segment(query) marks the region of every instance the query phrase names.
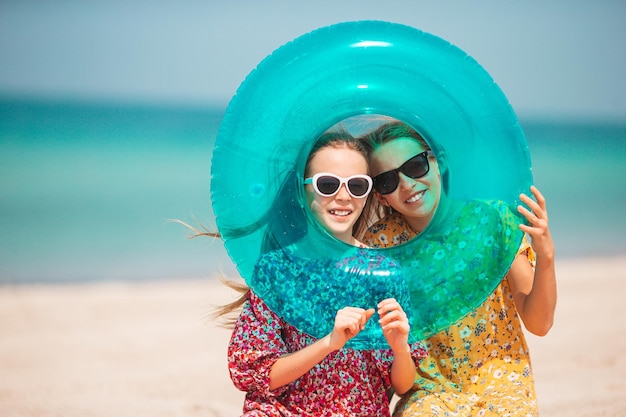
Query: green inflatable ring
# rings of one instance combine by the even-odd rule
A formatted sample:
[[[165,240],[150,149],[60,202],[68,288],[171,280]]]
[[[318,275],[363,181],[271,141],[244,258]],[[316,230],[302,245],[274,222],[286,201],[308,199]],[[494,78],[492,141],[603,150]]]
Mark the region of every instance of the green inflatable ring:
[[[524,134],[505,95],[486,71],[466,53],[442,39],[408,26],[380,21],[361,21],[335,24],[312,31],[275,50],[248,75],[229,104],[218,133],[212,159],[211,197],[217,225],[228,253],[244,280],[281,317],[312,336],[320,337],[327,333],[332,316],[321,313],[319,305],[334,294],[316,291],[329,286],[321,279],[290,283],[273,276],[258,277],[258,263],[264,253],[274,249],[289,247],[290,256],[336,261],[348,257],[366,259],[365,269],[350,267],[350,273],[339,280],[344,289],[357,285],[374,294],[383,277],[402,282],[410,295],[411,340],[420,340],[450,325],[482,303],[502,280],[518,251],[523,235],[517,226],[524,221],[515,209],[520,192],[527,192],[532,182],[530,158]],[[428,141],[446,174],[446,196],[428,229],[406,244],[386,249],[354,249],[330,237],[311,219],[304,198],[302,180],[305,159],[316,138],[336,122],[361,114],[381,114],[405,121],[421,133]],[[354,348],[386,347],[381,334],[373,330],[351,343]],[[381,255],[393,259],[391,263],[379,263]],[[268,246],[267,234],[275,236]],[[324,248],[318,253],[310,248]]]

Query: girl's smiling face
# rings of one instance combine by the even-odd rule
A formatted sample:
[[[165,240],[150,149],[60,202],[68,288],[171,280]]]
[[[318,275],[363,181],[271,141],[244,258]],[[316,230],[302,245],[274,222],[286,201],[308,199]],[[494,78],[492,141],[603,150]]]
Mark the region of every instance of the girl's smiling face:
[[[312,183],[305,185],[307,202],[314,216],[327,231],[340,240],[351,245],[355,245],[355,239],[352,234],[353,226],[361,214],[367,198],[355,198],[351,196],[346,188],[346,184],[342,184],[337,194],[329,197],[322,196],[315,192]],[[356,150],[345,147],[329,146],[319,150],[313,157],[309,163],[305,177],[309,177],[322,172],[331,173],[344,178],[359,174],[368,175],[368,165],[365,156]]]
[[[439,202],[441,190],[441,181],[438,166],[434,157],[428,157],[430,169],[425,176],[418,178],[411,178],[398,171],[399,181],[398,187],[391,193],[382,195],[375,192],[376,197],[385,205],[389,206],[405,216],[406,220],[414,231],[419,233],[426,227],[431,220]],[[411,137],[402,137],[390,141],[378,146],[373,151],[370,158],[370,168],[372,177],[399,167],[412,157],[427,150],[424,146]]]

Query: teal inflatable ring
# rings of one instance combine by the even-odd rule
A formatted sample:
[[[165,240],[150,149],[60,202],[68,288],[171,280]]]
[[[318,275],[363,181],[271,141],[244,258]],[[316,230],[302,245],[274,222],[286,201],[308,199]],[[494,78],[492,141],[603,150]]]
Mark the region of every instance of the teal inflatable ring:
[[[532,182],[530,159],[525,137],[511,105],[491,76],[470,56],[445,40],[406,25],[378,21],[361,21],[335,24],[312,31],[280,47],[262,61],[242,83],[227,108],[217,136],[212,159],[211,198],[217,224],[227,251],[244,280],[275,312],[300,329],[316,337],[326,334],[329,318],[319,306],[338,293],[356,287],[380,297],[389,294],[381,277],[401,282],[410,294],[411,340],[420,340],[448,326],[481,304],[504,278],[524,237],[518,226],[523,220],[516,212],[520,192],[527,192]],[[305,158],[317,137],[339,121],[363,114],[380,114],[402,120],[420,132],[430,144],[446,176],[445,198],[428,228],[415,239],[394,248],[361,250],[349,247],[321,231],[312,220],[304,199],[302,181]],[[259,275],[259,261],[271,250],[289,247],[289,256],[331,261],[328,265],[340,265],[342,259],[365,259],[366,268],[351,267],[348,275],[338,278],[334,292],[324,292],[331,286],[322,278],[308,276],[296,282],[281,278],[281,268]],[[384,339],[374,331],[353,342],[355,348],[385,347]],[[393,261],[380,262],[381,256]]]

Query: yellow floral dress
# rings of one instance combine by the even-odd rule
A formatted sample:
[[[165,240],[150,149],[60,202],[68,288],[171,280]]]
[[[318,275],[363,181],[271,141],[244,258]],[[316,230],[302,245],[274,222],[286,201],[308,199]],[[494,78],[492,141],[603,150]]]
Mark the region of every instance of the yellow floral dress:
[[[404,395],[395,407],[394,417],[435,416],[463,417],[470,416],[539,416],[529,353],[522,327],[507,280],[503,279],[496,289],[481,306],[448,328],[430,337],[424,342],[429,354],[420,364],[413,389]],[[416,235],[401,216],[396,213],[380,221],[369,229],[363,241],[372,247],[386,247],[405,242]],[[526,255],[533,268],[535,261],[534,253],[525,238],[518,254]]]

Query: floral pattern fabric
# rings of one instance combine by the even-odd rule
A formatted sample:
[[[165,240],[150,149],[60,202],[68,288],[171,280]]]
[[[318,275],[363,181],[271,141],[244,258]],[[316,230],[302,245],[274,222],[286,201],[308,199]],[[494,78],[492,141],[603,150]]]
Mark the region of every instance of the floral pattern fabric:
[[[265,253],[256,264],[254,272],[248,283],[257,296],[275,313],[291,325],[316,338],[324,337],[332,331],[336,312],[346,306],[375,309],[379,302],[388,298],[395,298],[405,311],[411,311],[411,300],[401,267],[391,257],[381,255],[379,251],[375,251],[358,248],[351,249],[341,255],[332,257],[328,253],[322,258],[304,258],[292,245],[282,249]],[[348,341],[346,347],[361,349],[387,349],[388,345],[378,322],[379,316],[375,313],[359,334]]]
[[[228,364],[231,378],[237,388],[246,392],[242,416],[285,416],[290,417],[325,416],[390,416],[388,392],[390,385],[390,368],[393,361],[392,350],[360,350],[344,348],[332,353],[303,376],[285,386],[273,390],[269,390],[269,373],[274,363],[282,356],[299,350],[315,342],[314,338],[300,331],[279,317],[251,290],[232,335],[228,350]],[[426,353],[420,343],[410,346],[416,366]],[[316,314],[311,310],[307,314]]]
[[[395,407],[394,417],[427,416],[463,417],[470,416],[539,416],[529,352],[520,321],[507,280],[503,279],[495,290],[482,305],[448,328],[428,338],[425,342],[429,355],[420,364],[413,389],[402,397]],[[400,214],[394,213],[371,227],[363,242],[373,247],[386,247],[405,242],[416,236]],[[526,256],[534,268],[534,253],[524,237],[519,253]]]

